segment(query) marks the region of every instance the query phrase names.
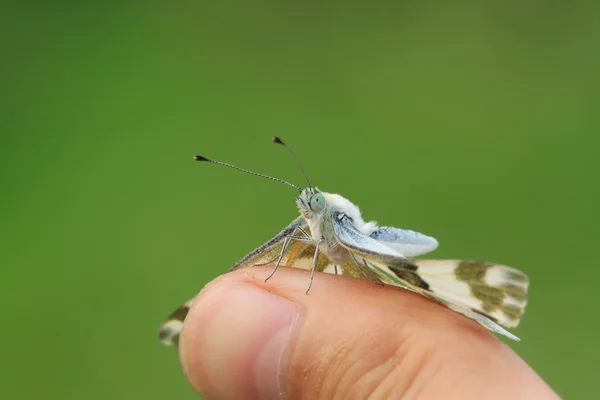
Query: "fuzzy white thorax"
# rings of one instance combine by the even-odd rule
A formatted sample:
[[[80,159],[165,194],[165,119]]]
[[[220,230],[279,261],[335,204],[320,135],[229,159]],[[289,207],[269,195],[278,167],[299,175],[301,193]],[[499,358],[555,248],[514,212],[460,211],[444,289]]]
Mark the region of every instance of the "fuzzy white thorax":
[[[365,222],[362,217],[359,207],[340,195],[328,193],[323,193],[327,203],[331,207],[342,212],[353,220],[355,227],[364,234],[369,235],[377,228],[377,224],[375,221]]]
[[[333,229],[332,219],[335,214],[342,213],[351,219],[357,230],[366,235],[370,235],[377,227],[376,222],[365,222],[362,217],[359,208],[347,199],[337,194],[333,194],[319,191],[317,188],[311,189],[310,188],[302,191],[297,201],[298,208],[306,220],[311,232],[311,236],[315,242],[322,244],[319,248],[332,262],[342,262],[347,252],[343,247],[337,246],[337,242]],[[321,198],[318,202],[310,203],[315,196]]]

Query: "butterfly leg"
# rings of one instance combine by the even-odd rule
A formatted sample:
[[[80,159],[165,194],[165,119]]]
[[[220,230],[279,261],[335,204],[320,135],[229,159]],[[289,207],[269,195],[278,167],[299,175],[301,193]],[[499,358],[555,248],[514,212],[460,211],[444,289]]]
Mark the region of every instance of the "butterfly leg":
[[[265,279],[265,283],[274,275],[280,264],[282,259],[285,252],[285,250],[290,240],[287,236],[284,240],[283,247],[282,245],[282,250],[275,266],[275,267],[269,276]],[[267,265],[265,264],[260,264],[263,265]]]
[[[319,245],[323,242],[322,238],[320,241],[316,243],[314,257],[313,262],[313,266],[311,272],[310,282],[307,290],[305,291],[307,295],[310,290],[313,282],[316,269],[317,265],[319,250]]]
[[[311,236],[301,227],[297,227],[298,230],[307,238],[311,238]]]
[[[281,262],[277,260],[281,260],[284,254],[286,249],[289,242],[289,239],[286,237],[283,244],[282,249],[279,255],[274,258],[273,259],[263,263],[254,264],[254,266],[262,266],[269,265],[276,261],[279,262]]]
[[[273,270],[269,276],[265,279],[265,283],[273,276],[279,267],[281,262],[287,246],[291,240],[294,240],[306,242],[313,242],[312,238],[301,228],[297,228],[300,229],[302,233],[303,233],[308,237],[303,237],[290,235],[285,237],[283,247],[274,269]]]
[[[283,257],[284,254],[288,244],[289,244],[289,238],[294,237],[292,236],[286,236],[284,240],[283,246],[279,256],[274,257],[272,260],[262,263],[255,264],[254,266],[262,266],[269,265],[278,260],[280,260],[276,262],[280,262]],[[306,231],[300,227],[295,228],[300,231],[300,233],[304,234],[306,239],[307,238],[311,238],[310,237]]]

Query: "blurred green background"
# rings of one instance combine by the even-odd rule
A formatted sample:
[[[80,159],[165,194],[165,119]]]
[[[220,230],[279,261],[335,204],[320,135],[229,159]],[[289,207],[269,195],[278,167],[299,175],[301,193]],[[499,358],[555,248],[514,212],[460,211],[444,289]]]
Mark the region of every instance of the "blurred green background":
[[[294,148],[313,182],[323,190],[340,193],[362,207],[365,218],[434,235],[441,244],[434,256],[490,260],[516,266],[530,275],[530,302],[521,326],[514,331],[523,341],[509,344],[561,395],[568,398],[596,398],[600,360],[597,282],[600,276],[597,259],[599,182],[600,6],[592,2],[547,2],[527,0],[502,2],[358,2],[128,2],[35,2],[5,5],[0,15],[2,87],[0,129],[0,236],[2,275],[2,399],[196,399],[182,376],[175,351],[160,346],[154,335],[164,317],[248,252],[272,236],[297,215],[292,189],[220,167],[192,162],[196,153],[302,184],[303,180],[289,154],[269,141],[278,134]]]

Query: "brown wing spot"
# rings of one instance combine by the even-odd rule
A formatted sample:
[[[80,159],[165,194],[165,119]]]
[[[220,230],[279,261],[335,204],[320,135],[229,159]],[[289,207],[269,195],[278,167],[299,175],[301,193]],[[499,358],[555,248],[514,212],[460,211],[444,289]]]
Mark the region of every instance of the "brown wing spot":
[[[172,313],[168,316],[167,320],[175,320],[183,322],[185,319],[189,311],[189,306],[185,304],[178,308]]]
[[[492,312],[498,308],[502,306],[505,296],[505,292],[501,289],[493,287],[483,284],[479,284],[476,282],[468,282],[469,286],[473,296],[482,301],[482,307],[484,311],[488,312]]]
[[[526,300],[527,295],[527,291],[526,287],[512,283],[505,283],[499,287],[502,289],[508,294],[512,297],[518,300],[522,301]]]
[[[488,269],[495,264],[485,262],[467,261],[461,261],[455,271],[455,274],[458,280],[469,282],[474,281],[483,282]]]
[[[319,253],[317,260],[317,266],[316,271],[322,272],[323,271],[331,264],[330,260],[323,253]]]
[[[159,340],[163,341],[170,337],[172,333],[171,334],[171,330],[167,329],[160,329],[158,335]]]
[[[457,279],[468,284],[471,292],[474,297],[482,301],[482,306],[483,310],[489,313],[493,312],[501,307],[506,296],[505,290],[487,285],[484,280],[488,270],[494,264],[485,262],[467,261],[461,261],[458,265],[455,271]]]
[[[390,264],[398,269],[402,269],[402,270],[415,272],[418,270],[418,266],[407,259],[396,259],[396,260]]]
[[[416,287],[423,288],[421,289],[429,290],[430,287],[428,283],[421,278],[417,273],[394,265],[389,266],[390,270],[399,278],[403,280]]]
[[[504,314],[507,317],[516,321],[519,321],[522,315],[523,315],[524,309],[521,307],[514,305],[509,304],[507,305],[502,305],[501,310]]]
[[[310,244],[311,245],[307,245],[295,256],[298,258],[310,258],[314,257],[314,254],[316,250],[316,248],[314,245]]]
[[[159,340],[163,342],[169,338],[170,344],[167,345],[179,346],[178,345],[180,334],[180,332],[173,334],[173,331],[168,329],[161,329],[159,332],[158,336]]]
[[[515,327],[524,312],[524,303],[527,298],[527,286],[528,280],[527,276],[519,271],[504,267],[504,279],[507,280],[496,287],[488,285],[485,281],[485,277],[489,269],[495,265],[491,263],[471,261],[460,262],[455,272],[457,279],[467,283],[473,296],[482,301],[482,310],[487,313],[500,312],[504,314],[508,320],[515,321]],[[509,297],[519,303],[523,303],[523,305],[513,304],[504,304]],[[490,318],[491,314],[486,316]]]

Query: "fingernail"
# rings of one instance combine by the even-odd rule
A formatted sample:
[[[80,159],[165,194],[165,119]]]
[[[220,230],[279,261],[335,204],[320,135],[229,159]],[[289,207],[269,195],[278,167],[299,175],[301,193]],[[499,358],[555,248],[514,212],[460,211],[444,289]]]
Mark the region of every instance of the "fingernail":
[[[260,289],[253,285],[239,282],[221,283],[204,295],[200,294],[186,319],[181,346],[181,361],[189,380],[198,391],[208,398],[231,399],[281,399],[281,391],[279,379],[279,369],[280,361],[288,345],[292,327],[297,318],[297,309],[293,302]]]

